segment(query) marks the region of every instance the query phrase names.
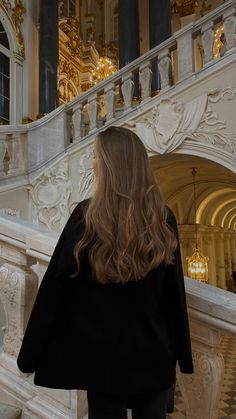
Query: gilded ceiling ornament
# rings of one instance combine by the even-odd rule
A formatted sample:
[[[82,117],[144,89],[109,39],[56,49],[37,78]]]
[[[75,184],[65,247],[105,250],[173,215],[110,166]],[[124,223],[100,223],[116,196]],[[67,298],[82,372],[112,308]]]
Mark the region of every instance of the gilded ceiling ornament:
[[[23,14],[27,13],[25,8],[22,4],[21,0],[15,0],[15,5],[13,9],[12,7],[12,13],[11,17],[15,27],[16,32],[16,36],[19,47],[19,51],[22,56],[26,55],[25,54],[24,40],[20,27],[23,21]]]
[[[21,30],[21,25],[24,19],[23,16],[26,12],[26,8],[23,5],[21,0],[14,0],[14,7],[12,7],[10,1],[4,0],[2,0],[2,5],[4,6],[5,10],[7,13],[12,22],[13,27],[15,31],[17,41],[19,50],[19,54],[23,57],[25,56],[25,52],[24,39]]]

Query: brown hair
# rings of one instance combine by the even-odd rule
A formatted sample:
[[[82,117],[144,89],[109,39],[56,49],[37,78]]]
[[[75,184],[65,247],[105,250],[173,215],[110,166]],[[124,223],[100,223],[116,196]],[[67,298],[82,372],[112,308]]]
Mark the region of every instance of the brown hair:
[[[82,249],[88,248],[89,260],[96,280],[101,283],[114,282],[126,282],[130,280],[138,280],[145,277],[149,271],[157,267],[162,263],[169,264],[173,262],[173,253],[177,245],[176,238],[167,223],[167,209],[151,168],[146,150],[142,142],[135,133],[127,129],[119,127],[110,127],[98,135],[95,142],[96,172],[97,183],[95,192],[89,203],[85,217],[85,231],[83,237],[75,247],[74,251],[79,271],[80,267],[79,257]]]

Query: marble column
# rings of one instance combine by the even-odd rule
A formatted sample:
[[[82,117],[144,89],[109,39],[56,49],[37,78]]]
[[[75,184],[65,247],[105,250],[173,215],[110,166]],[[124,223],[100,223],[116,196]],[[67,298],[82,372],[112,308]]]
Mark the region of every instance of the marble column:
[[[224,236],[223,232],[217,232],[216,235],[216,257],[217,263],[216,267],[217,277],[217,285],[223,289],[227,289],[226,284],[225,262],[224,251]]]
[[[204,245],[204,255],[209,257],[208,268],[208,280],[209,284],[216,286],[217,286],[216,269],[216,259],[215,255],[214,238],[214,233],[209,231],[207,231],[204,235],[203,239]]]
[[[59,44],[58,43],[58,0],[40,0],[40,24],[39,47],[39,113],[42,114],[48,113],[55,109],[58,105],[57,84],[57,73]]]
[[[138,1],[136,0],[119,0],[118,4],[119,12],[119,69],[125,66],[134,60],[139,57],[139,24]],[[139,97],[139,90],[138,73],[134,75],[135,88],[134,91],[134,97]]]
[[[151,49],[160,44],[171,36],[171,13],[170,0],[149,0],[149,29],[150,49]],[[152,91],[155,92],[161,89],[160,82],[160,75],[158,69],[157,61],[154,61],[152,68],[153,74]]]
[[[231,248],[232,264],[232,271],[236,272],[236,238],[235,233],[231,233],[230,244],[231,242]]]
[[[225,232],[225,259],[226,277],[226,281],[227,289],[230,291],[232,291],[232,264],[231,249],[231,245],[230,241],[231,235],[229,231]]]

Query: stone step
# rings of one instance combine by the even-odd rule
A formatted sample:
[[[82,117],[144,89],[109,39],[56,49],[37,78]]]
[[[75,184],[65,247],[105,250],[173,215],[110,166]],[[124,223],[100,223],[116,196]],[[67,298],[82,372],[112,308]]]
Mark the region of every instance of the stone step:
[[[21,414],[22,412],[20,408],[2,403],[0,403],[0,419],[19,419],[21,418]]]

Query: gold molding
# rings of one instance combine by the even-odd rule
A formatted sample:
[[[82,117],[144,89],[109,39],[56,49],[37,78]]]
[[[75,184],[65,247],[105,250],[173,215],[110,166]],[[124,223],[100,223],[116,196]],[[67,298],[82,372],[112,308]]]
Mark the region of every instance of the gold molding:
[[[70,18],[63,19],[59,24],[59,28],[67,35],[68,39],[66,43],[67,46],[69,50],[72,55],[81,55],[83,52],[83,42],[79,35],[79,22],[77,18],[75,17],[68,17]]]
[[[1,5],[2,6],[4,11],[7,15],[11,23],[14,30],[18,46],[18,51],[20,55],[24,58],[25,56],[25,48],[24,39],[21,30],[21,26],[24,20],[23,16],[26,12],[26,8],[23,5],[21,0],[14,0],[14,7],[11,6],[10,2],[6,0],[2,0]]]

